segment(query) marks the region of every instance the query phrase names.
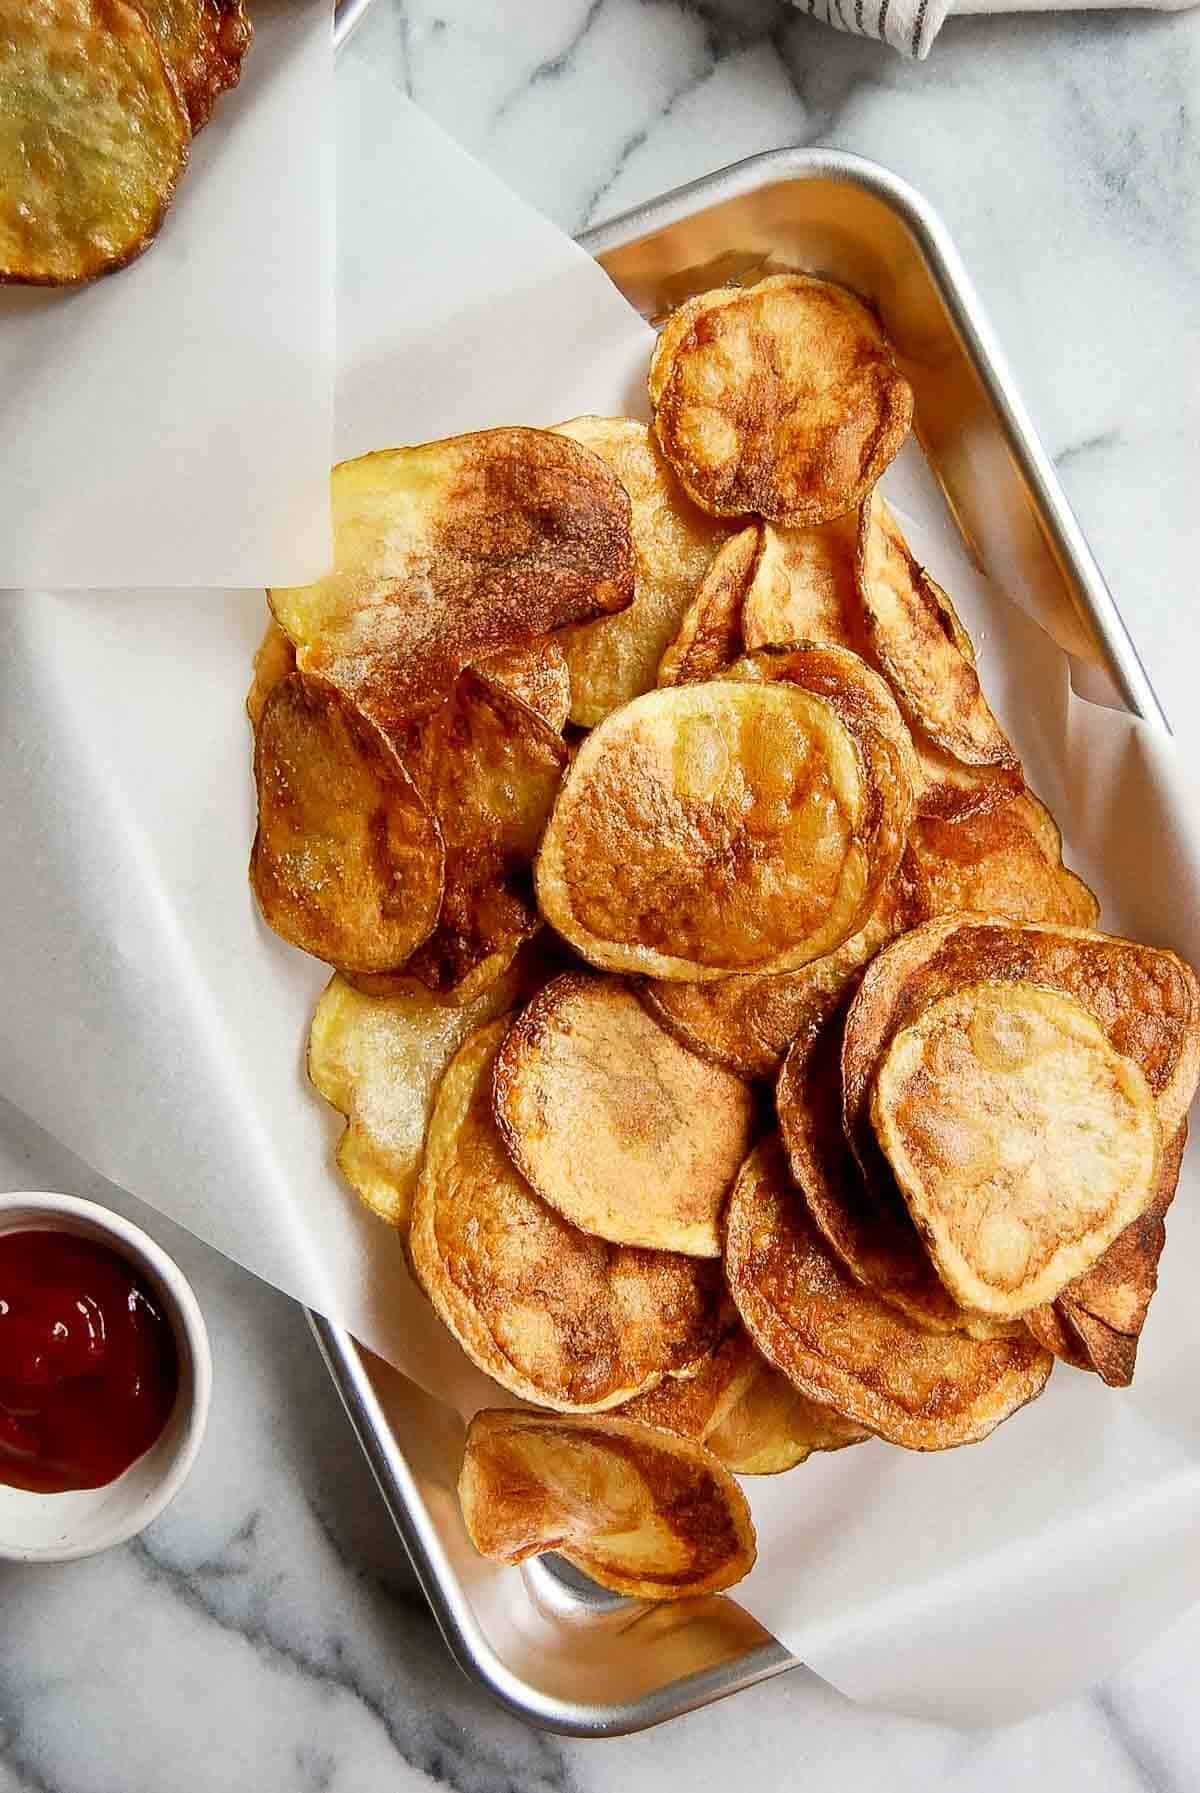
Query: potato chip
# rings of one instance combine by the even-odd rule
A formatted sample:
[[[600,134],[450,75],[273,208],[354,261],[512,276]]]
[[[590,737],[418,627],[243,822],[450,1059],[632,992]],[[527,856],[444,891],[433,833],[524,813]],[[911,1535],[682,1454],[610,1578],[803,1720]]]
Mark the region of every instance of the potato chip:
[[[1072,1330],[1079,1341],[1085,1358],[1084,1367],[1094,1371],[1108,1386],[1125,1387],[1132,1384],[1135,1370],[1138,1339],[1108,1326],[1105,1322],[1061,1296],[1055,1305],[1070,1322]]]
[[[539,1196],[585,1232],[611,1241],[714,1258],[721,1254],[717,1221],[723,1200],[750,1145],[755,1107],[751,1092],[740,1078],[691,1054],[651,1018],[623,979],[568,973],[553,980],[535,997],[512,1027],[496,1059],[495,1110],[498,1127],[516,1165]]]
[[[553,1549],[601,1585],[626,1595],[657,1601],[716,1592],[737,1583],[753,1566],[756,1552],[754,1530],[745,1498],[732,1476],[698,1443],[622,1417],[576,1418],[487,1409],[475,1416],[469,1427],[459,1490],[464,1519],[475,1547],[486,1557],[511,1564]]]
[[[927,920],[953,911],[971,911],[1092,928],[1099,917],[1099,903],[1088,887],[1062,864],[1061,837],[1048,811],[1028,791],[1005,806],[964,820],[946,822],[930,817],[918,818],[910,831],[904,873],[913,898],[914,919]]]
[[[572,696],[571,721],[590,728],[621,704],[655,686],[658,664],[730,526],[708,517],[691,502],[668,465],[648,425],[629,419],[584,416],[557,426],[554,433],[568,437],[606,462],[626,490],[632,505],[632,535],[636,566],[634,601],[628,610],[565,630],[561,638],[569,662]]]
[[[806,641],[838,644],[865,656],[868,651],[866,631],[856,577],[858,513],[854,511],[812,528],[789,528],[768,523],[761,524],[761,547],[743,606],[742,627],[746,650]]]
[[[268,697],[275,686],[296,670],[295,652],[290,640],[278,624],[271,620],[254,657],[252,683],[246,699],[247,714],[253,727],[257,729]]]
[[[152,33],[136,7],[121,0],[0,0],[0,281],[60,286],[80,282],[123,266],[142,252],[157,233],[188,157],[191,130],[185,106]]]
[[[685,1379],[669,1378],[648,1392],[638,1396],[621,1408],[621,1416],[692,1438],[703,1444],[750,1388],[762,1361],[729,1303],[728,1330],[715,1352],[701,1364],[696,1374]]]
[[[561,733],[569,716],[571,700],[570,676],[565,653],[556,636],[544,635],[524,646],[503,650],[482,660],[473,670],[488,684],[499,687],[531,708],[556,732]]]
[[[958,821],[985,814],[1006,805],[1019,796],[1024,787],[1023,772],[1018,764],[984,768],[965,765],[932,742],[919,725],[910,718],[909,725],[920,768],[921,779],[915,804],[919,814],[947,821]]]
[[[438,708],[464,667],[502,649],[519,646],[566,624],[625,609],[632,602],[634,574],[629,498],[615,475],[598,457],[558,434],[524,428],[505,428],[361,456],[334,467],[331,484],[335,569],[313,585],[269,592],[273,613],[297,646],[300,668],[319,672],[353,697],[359,708],[388,731]]]
[[[237,84],[252,37],[252,27],[242,0],[138,0],[138,5],[158,43],[164,59],[175,78],[187,109],[193,136],[208,120],[219,94]]]
[[[1148,1205],[1155,1190],[1160,1144],[1153,1097],[1140,1067],[1113,1049],[1099,1025],[1078,1001],[1032,984],[981,982],[933,1002],[891,1039],[878,1068],[869,1111],[874,1129],[941,1280],[963,1308],[1009,1319],[1052,1299],[1075,1277],[1087,1270]]]
[[[826,702],[790,686],[720,682],[650,692],[610,716],[583,743],[559,794],[536,863],[537,894],[544,917],[587,959],[602,968],[698,981],[753,970],[787,970],[825,955],[862,927],[873,904],[879,869],[879,806],[854,739]]]
[[[397,977],[388,996],[366,996],[337,973],[319,999],[310,1029],[307,1058],[308,1075],[319,1092],[347,1118],[337,1151],[339,1169],[369,1208],[406,1232],[422,1156],[424,1138],[438,1083],[451,1058],[472,1032],[506,1012],[547,974],[535,951],[527,950],[485,991],[464,1006],[442,1002],[416,979]]]
[[[893,1443],[922,1451],[976,1442],[1042,1391],[1055,1360],[1024,1332],[1010,1338],[978,1340],[958,1334],[924,1332],[869,1290],[857,1285],[829,1251],[789,1181],[782,1150],[773,1138],[756,1148],[745,1164],[731,1194],[726,1221],[725,1267],[730,1290],[744,1322],[762,1353],[805,1395]]]
[[[752,525],[731,537],[717,553],[659,666],[657,680],[660,688],[702,681],[718,676],[742,652],[741,614],[743,598],[752,575],[759,548],[759,529]]]
[[[755,1351],[752,1376],[739,1397],[703,1437],[706,1447],[737,1475],[768,1475],[782,1473],[806,1461],[813,1452],[837,1450],[867,1440],[872,1433],[832,1409],[804,1395],[779,1371]]]
[[[745,289],[721,288],[688,300],[661,334],[650,367],[650,394],[658,440],[688,493],[704,510],[719,517],[756,513],[769,520],[810,526],[847,512],[861,501],[899,449],[910,427],[914,399],[876,320],[857,298],[830,282],[803,275],[775,275]]]
[[[258,792],[258,822],[249,873],[265,921],[285,939],[338,968],[375,972],[401,963],[428,937],[436,923],[442,899],[444,852],[438,827],[388,742],[335,691],[296,673],[276,684],[265,701],[256,733],[255,774]]]
[[[1018,764],[1014,751],[986,702],[971,655],[962,646],[966,637],[948,597],[912,556],[891,510],[876,492],[861,513],[857,568],[859,585],[872,651],[904,710],[942,750],[966,766],[1015,770]]]
[[[1022,1316],[1022,1322],[1036,1341],[1061,1361],[1080,1369],[1088,1369],[1090,1364],[1087,1354],[1077,1334],[1063,1313],[1060,1302],[1056,1301],[1030,1310]]]
[[[511,1162],[493,1119],[492,1086],[495,1057],[510,1022],[502,1017],[468,1038],[448,1067],[437,1093],[414,1203],[409,1245],[414,1270],[440,1317],[476,1365],[516,1395],[554,1409],[587,1412],[618,1406],[670,1375],[693,1373],[719,1342],[720,1268],[710,1261],[611,1244],[581,1233],[536,1195]]]
[[[532,862],[570,754],[560,736],[535,712],[478,673],[467,668],[440,710],[396,735],[406,771],[440,829],[445,848],[444,894],[435,930],[408,962],[407,971],[438,993],[465,1003],[495,980],[540,925],[533,897]]]

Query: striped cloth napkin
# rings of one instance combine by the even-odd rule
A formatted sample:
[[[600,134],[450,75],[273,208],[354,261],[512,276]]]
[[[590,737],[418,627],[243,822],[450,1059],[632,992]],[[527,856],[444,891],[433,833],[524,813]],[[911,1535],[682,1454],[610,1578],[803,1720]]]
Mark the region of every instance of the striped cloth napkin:
[[[1065,10],[1103,10],[1130,4],[1146,9],[1173,11],[1186,10],[1198,0],[792,0],[799,9],[841,31],[882,40],[908,58],[924,59],[948,14],[1039,12]]]

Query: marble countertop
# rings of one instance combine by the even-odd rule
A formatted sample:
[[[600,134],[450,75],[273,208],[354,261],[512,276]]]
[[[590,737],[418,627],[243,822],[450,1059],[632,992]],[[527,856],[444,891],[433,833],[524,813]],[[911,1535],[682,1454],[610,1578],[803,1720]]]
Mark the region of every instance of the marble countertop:
[[[438,1782],[465,1793],[595,1793],[682,1780],[698,1792],[741,1784],[825,1789],[954,1787],[957,1793],[1082,1786],[1120,1793],[1200,1785],[1200,1610],[1109,1683],[1057,1710],[1000,1732],[972,1734],[858,1710],[803,1670],[636,1739],[584,1744],[542,1736],[501,1715],[448,1660],[298,1310],[286,1300],[114,1189],[0,1102],[0,1188],[63,1188],[110,1203],[146,1223],[192,1277],[213,1333],[217,1385],[209,1434],[188,1486],[143,1538],[100,1559],[56,1569],[0,1569],[0,1793],[359,1793]],[[925,191],[956,235],[1031,408],[1170,712],[1183,713],[1200,644],[1200,606],[1182,604],[1200,548],[1200,508],[1193,499],[1200,404],[1192,345],[1200,247],[1196,96],[1200,89],[1200,16],[1129,13],[950,21],[925,65],[820,28],[779,0],[407,0],[378,0],[338,69],[338,105],[354,107],[356,70],[381,65],[481,160],[570,231],[731,160],[786,143],[847,147],[888,163]]]

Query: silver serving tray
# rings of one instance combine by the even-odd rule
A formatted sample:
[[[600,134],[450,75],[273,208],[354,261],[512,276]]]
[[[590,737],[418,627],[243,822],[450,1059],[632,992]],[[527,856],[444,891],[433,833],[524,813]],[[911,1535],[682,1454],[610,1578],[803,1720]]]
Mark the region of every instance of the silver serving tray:
[[[882,168],[848,154],[789,149],[758,156],[678,190],[585,234],[582,240],[630,303],[652,319],[697,291],[781,267],[824,273],[855,289],[878,310],[916,394],[916,434],[972,555],[1004,591],[1021,594],[1068,650],[1092,665],[1114,702],[1165,727],[1165,719],[1111,596],[1019,397],[952,242],[934,213],[912,189]],[[455,1494],[463,1427],[449,1410],[355,1343],[342,1328],[310,1315],[322,1352],[453,1657],[464,1671],[518,1717],[547,1730],[576,1735],[619,1735],[645,1728],[794,1667],[798,1661],[727,1595],[653,1606],[607,1594],[552,1557],[505,1569],[479,1558],[467,1538]]]

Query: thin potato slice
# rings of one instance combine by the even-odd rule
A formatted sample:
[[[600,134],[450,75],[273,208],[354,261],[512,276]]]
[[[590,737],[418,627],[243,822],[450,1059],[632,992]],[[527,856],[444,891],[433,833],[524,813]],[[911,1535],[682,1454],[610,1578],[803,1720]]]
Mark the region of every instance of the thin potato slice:
[[[436,992],[464,1003],[494,982],[540,925],[533,899],[532,862],[570,755],[560,736],[536,712],[470,668],[460,675],[450,699],[432,716],[410,726],[398,739],[407,773],[439,827],[445,846],[445,890],[435,930],[408,962],[407,970]]]
[[[620,1410],[621,1416],[676,1433],[704,1444],[748,1391],[763,1360],[757,1354],[730,1304],[730,1329],[714,1353],[704,1361],[695,1375],[685,1379],[671,1378],[629,1402]]]
[[[746,649],[752,651],[767,646],[809,641],[837,644],[863,655],[867,650],[866,632],[856,578],[858,512],[852,512],[815,527],[793,529],[767,523],[762,524],[762,544],[743,606],[742,625]]]
[[[718,1266],[698,1259],[613,1245],[585,1235],[539,1199],[510,1161],[493,1119],[492,1086],[495,1057],[510,1022],[502,1017],[468,1038],[449,1066],[438,1089],[413,1209],[409,1247],[414,1270],[440,1317],[478,1367],[516,1395],[556,1410],[590,1412],[620,1405],[670,1375],[694,1373],[718,1342],[720,1295]]]
[[[904,868],[917,920],[927,920],[947,913],[970,910],[1020,919],[1093,928],[1099,916],[1099,903],[1084,882],[1062,865],[1061,838],[1048,812],[1028,791],[1000,809],[955,822],[919,817],[910,832]]]
[[[703,1442],[733,1473],[740,1475],[770,1475],[782,1473],[804,1462],[813,1452],[838,1450],[867,1440],[871,1433],[829,1406],[810,1399],[755,1351],[753,1371],[747,1386],[730,1408],[705,1434]]]
[[[191,130],[185,106],[152,33],[138,9],[124,0],[0,0],[0,281],[60,286],[80,282],[123,266],[142,252],[157,233],[188,157]]]
[[[892,1038],[877,1073],[870,1107],[875,1132],[942,1281],[962,1307],[1009,1319],[1054,1297],[1091,1266],[1148,1205],[1155,1191],[1160,1145],[1153,1097],[1140,1067],[1114,1050],[1090,1013],[1073,999],[1031,984],[982,982],[934,1002]]]
[[[942,750],[966,766],[1015,770],[1018,764],[1014,750],[986,702],[970,652],[964,651],[965,633],[946,594],[912,556],[894,515],[879,493],[874,493],[862,510],[857,565],[860,590],[872,651],[906,712]]]
[[[756,1553],[754,1530],[745,1496],[723,1466],[696,1442],[623,1417],[573,1418],[488,1409],[476,1415],[469,1426],[459,1491],[465,1523],[476,1549],[491,1559],[512,1564],[553,1549],[603,1586],[632,1597],[659,1600],[714,1593],[734,1585],[752,1568]]]
[[[910,717],[910,728],[921,771],[921,782],[917,797],[918,814],[949,822],[965,820],[1003,807],[1019,796],[1024,787],[1023,772],[1018,764],[983,768],[967,766],[945,752]]]
[[[561,436],[540,430],[505,428],[361,456],[334,467],[331,483],[335,569],[312,586],[271,590],[270,608],[296,645],[301,669],[317,671],[351,695],[361,709],[388,731],[438,708],[464,667],[502,649],[520,646],[563,625],[622,610],[632,601],[634,570],[629,497],[611,470],[596,456]]]
[[[1104,1321],[1063,1297],[1055,1304],[1069,1321],[1085,1355],[1086,1367],[1096,1372],[1107,1386],[1126,1387],[1132,1384],[1135,1370],[1138,1339],[1108,1326]]]
[[[790,1183],[779,1142],[771,1139],[755,1149],[744,1166],[731,1195],[726,1222],[725,1267],[730,1290],[744,1322],[762,1353],[805,1395],[893,1443],[915,1450],[934,1450],[976,1442],[1042,1391],[1055,1360],[1026,1334],[991,1341],[922,1331],[871,1291],[856,1285],[829,1251]]]
[[[255,737],[255,774],[258,792],[258,822],[249,872],[264,920],[285,939],[337,968],[373,972],[402,963],[432,932],[443,896],[444,853],[439,829],[390,745],[332,689],[293,673],[275,685],[264,703]]]
[[[567,629],[561,637],[569,663],[572,696],[571,721],[590,728],[621,704],[655,686],[657,666],[730,526],[705,515],[685,494],[647,425],[630,419],[585,416],[557,426],[554,432],[568,437],[596,455],[611,468],[629,495],[632,508],[632,537],[636,562],[635,597],[631,606],[617,615]]]
[[[482,680],[505,691],[532,709],[556,732],[560,733],[568,719],[571,702],[571,681],[566,656],[558,638],[546,634],[525,646],[504,650],[481,661],[474,669]]]
[[[1037,1342],[1061,1361],[1079,1369],[1090,1369],[1090,1361],[1080,1339],[1063,1311],[1061,1302],[1056,1301],[1034,1308],[1022,1316],[1022,1323]]]
[[[651,363],[650,394],[658,440],[688,493],[704,510],[719,517],[755,513],[769,520],[810,526],[847,512],[860,502],[900,448],[912,421],[913,397],[876,320],[857,298],[830,282],[803,275],[775,275],[745,289],[718,289],[690,299],[662,332]]]
[[[878,869],[873,857],[878,810],[856,742],[826,702],[789,686],[721,682],[650,692],[608,718],[584,742],[560,792],[535,865],[538,900],[545,918],[587,959],[604,969],[691,980],[715,979],[733,972],[793,969],[833,950],[862,927],[873,904]]]
[[[188,111],[193,136],[207,123],[219,94],[237,84],[252,37],[252,27],[242,0],[138,0],[140,9],[158,43],[164,59],[175,78]]]
[[[752,1093],[742,1080],[690,1053],[652,1019],[622,979],[569,973],[553,980],[535,997],[509,1031],[496,1059],[495,1110],[498,1127],[516,1166],[543,1199],[584,1232],[615,1242],[714,1258],[720,1255],[718,1212],[751,1140],[755,1107]]]
[[[657,685],[666,687],[707,680],[717,676],[740,654],[742,646],[741,620],[742,604],[759,549],[759,528],[753,524],[729,539],[717,553],[658,668]]]
[[[295,652],[291,642],[279,625],[271,619],[254,657],[252,683],[246,699],[246,711],[253,728],[257,729],[267,700],[274,687],[296,670]]]
[[[533,989],[547,973],[535,950],[527,950],[486,991],[464,1006],[444,1003],[414,978],[396,978],[390,995],[364,995],[338,973],[318,1000],[310,1030],[307,1057],[308,1076],[318,1091],[347,1118],[336,1156],[339,1169],[370,1209],[403,1231],[407,1230],[427,1127],[438,1082],[455,1052],[474,1031],[506,1012]]]

